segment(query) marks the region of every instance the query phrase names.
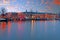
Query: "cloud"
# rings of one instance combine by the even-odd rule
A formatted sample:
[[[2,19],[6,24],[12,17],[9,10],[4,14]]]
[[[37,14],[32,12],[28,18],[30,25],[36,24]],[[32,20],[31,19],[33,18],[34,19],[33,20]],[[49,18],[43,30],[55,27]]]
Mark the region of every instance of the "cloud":
[[[16,0],[0,0],[0,6],[4,5],[8,5],[12,2],[16,2]]]
[[[10,2],[10,0],[3,0],[4,5],[5,4],[9,4]]]
[[[10,4],[10,0],[1,0],[0,2],[0,6],[5,5],[9,5]]]
[[[15,6],[6,6],[6,9],[9,11],[16,11],[17,10]]]
[[[17,3],[16,5],[9,5],[4,8],[6,8],[8,12],[20,12],[20,7]]]
[[[16,2],[16,0],[11,0],[14,2]]]
[[[47,12],[47,10],[46,9],[42,10],[40,8],[39,12]]]
[[[7,5],[11,5],[6,3],[4,4],[5,3],[0,3],[0,6]]]
[[[44,0],[41,0],[41,4],[44,4]]]
[[[60,5],[60,0],[45,0],[47,1],[41,0],[41,4],[49,4],[53,5],[51,4],[56,5]]]
[[[60,5],[60,0],[53,0],[53,4],[58,5]]]
[[[46,8],[47,10],[52,11],[52,7],[50,6],[46,6]]]
[[[27,4],[30,4],[30,1],[27,1]]]

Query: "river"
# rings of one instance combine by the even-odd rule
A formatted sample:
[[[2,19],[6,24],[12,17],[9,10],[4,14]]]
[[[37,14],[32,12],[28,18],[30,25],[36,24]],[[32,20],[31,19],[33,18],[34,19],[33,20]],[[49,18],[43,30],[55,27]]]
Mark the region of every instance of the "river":
[[[60,40],[60,21],[54,21],[56,20],[50,21],[37,21],[34,20],[30,21],[16,21],[12,22],[10,21],[6,23],[7,22],[0,22],[0,40]]]

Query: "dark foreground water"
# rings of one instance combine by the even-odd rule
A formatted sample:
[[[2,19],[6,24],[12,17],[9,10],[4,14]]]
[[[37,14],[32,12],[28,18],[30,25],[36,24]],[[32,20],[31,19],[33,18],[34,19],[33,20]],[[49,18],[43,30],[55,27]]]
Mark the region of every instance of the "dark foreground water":
[[[37,21],[31,20],[33,21],[25,21],[11,22],[7,22],[9,23],[4,22],[0,22],[0,40],[60,40],[60,21]]]

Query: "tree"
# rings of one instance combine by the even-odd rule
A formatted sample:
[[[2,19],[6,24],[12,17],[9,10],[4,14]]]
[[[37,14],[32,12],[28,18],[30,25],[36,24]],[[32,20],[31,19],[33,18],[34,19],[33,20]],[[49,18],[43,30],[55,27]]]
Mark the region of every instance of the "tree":
[[[3,6],[1,9],[1,13],[4,14],[6,13],[6,10]]]

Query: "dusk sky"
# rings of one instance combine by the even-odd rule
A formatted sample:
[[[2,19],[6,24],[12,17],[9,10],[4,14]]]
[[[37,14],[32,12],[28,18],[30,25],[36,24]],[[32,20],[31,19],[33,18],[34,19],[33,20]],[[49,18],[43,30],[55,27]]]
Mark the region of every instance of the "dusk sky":
[[[0,0],[0,8],[3,7],[7,9],[7,12],[24,12],[27,8],[28,11],[33,10],[35,13],[36,9],[38,12],[44,12],[55,13],[59,13],[60,11],[60,0]]]

